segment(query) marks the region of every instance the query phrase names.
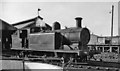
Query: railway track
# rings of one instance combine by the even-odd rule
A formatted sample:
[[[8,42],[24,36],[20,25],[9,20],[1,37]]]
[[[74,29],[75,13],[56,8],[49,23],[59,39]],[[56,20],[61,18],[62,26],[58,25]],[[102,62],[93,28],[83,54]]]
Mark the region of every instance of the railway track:
[[[77,62],[78,63],[72,62],[64,64],[63,64],[60,62],[58,62],[62,60],[59,58],[24,58],[25,63],[26,62],[30,61],[28,62],[39,62],[37,63],[45,62],[49,64],[56,65],[62,67],[64,67],[62,68],[66,71],[120,71],[120,63],[114,62],[107,62],[103,61],[105,62],[101,61],[103,62],[98,61],[94,61],[80,62],[79,63]],[[17,60],[22,61],[22,58],[2,58],[5,60]],[[45,60],[47,61],[44,61]]]
[[[120,71],[120,63],[118,63],[112,62],[114,63],[109,62],[105,62],[91,61],[87,61],[89,62],[84,62],[80,63],[82,62],[78,63],[73,63],[70,65],[64,68],[65,69],[67,70],[65,71]]]

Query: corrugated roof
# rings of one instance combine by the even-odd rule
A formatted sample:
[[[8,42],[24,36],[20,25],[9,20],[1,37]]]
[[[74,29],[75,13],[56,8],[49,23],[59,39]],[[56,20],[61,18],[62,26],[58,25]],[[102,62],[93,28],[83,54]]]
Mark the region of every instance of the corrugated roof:
[[[29,28],[37,26],[36,25],[36,21],[38,17],[39,19],[43,20],[43,18],[39,16],[38,16],[34,18],[33,18],[23,21],[13,24],[12,25],[17,28],[20,29],[25,28]],[[53,29],[52,28],[52,27],[46,23],[45,22],[46,27]]]
[[[1,19],[0,20],[0,30],[16,30],[18,29],[8,23],[4,21]]]
[[[16,23],[15,23],[11,25],[15,26],[28,23],[29,22],[37,20],[35,19],[37,18],[44,19],[42,17],[38,16],[34,18],[33,18],[26,20]]]

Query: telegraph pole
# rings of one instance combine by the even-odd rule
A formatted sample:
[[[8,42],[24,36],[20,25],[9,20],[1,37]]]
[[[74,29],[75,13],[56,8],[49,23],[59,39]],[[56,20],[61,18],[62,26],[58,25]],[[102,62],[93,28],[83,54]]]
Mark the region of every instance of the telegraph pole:
[[[112,45],[112,41],[113,33],[113,21],[114,9],[114,5],[112,5],[112,13],[111,24],[111,43]]]

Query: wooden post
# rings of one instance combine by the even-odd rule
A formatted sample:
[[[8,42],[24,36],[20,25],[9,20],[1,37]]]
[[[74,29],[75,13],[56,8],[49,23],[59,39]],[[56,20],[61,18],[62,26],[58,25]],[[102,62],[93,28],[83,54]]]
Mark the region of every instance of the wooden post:
[[[102,48],[103,51],[101,52],[104,52],[104,48],[106,47],[102,47],[103,49]]]
[[[111,43],[112,45],[112,41],[113,33],[113,20],[114,10],[114,6],[112,4],[112,13],[111,24]]]
[[[112,52],[112,46],[110,46],[110,52]]]

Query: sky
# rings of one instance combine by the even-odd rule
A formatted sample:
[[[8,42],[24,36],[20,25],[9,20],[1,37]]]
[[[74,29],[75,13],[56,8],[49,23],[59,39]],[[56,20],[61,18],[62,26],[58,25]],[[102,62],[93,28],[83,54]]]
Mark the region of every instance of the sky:
[[[111,16],[112,16],[110,12],[112,9],[112,5],[114,5],[114,19],[113,28],[114,28],[113,32],[114,36],[118,35],[118,2],[110,0],[109,2],[106,0],[100,2],[94,1],[89,2],[85,0],[80,2],[77,0],[69,0],[71,1],[65,0],[66,1],[60,0],[62,1],[56,0],[58,1],[52,0],[51,2],[46,0],[42,1],[24,0],[19,0],[21,1],[15,0],[2,0],[0,3],[0,19],[1,19],[11,24],[12,24],[29,19],[39,16],[38,15],[37,11],[39,7],[41,9],[40,13],[39,13],[41,17],[42,17],[45,22],[52,26],[52,24],[56,21],[58,21],[61,25],[63,29],[65,26],[70,27],[76,27],[76,23],[75,18],[77,17],[81,17],[83,18],[82,23],[82,27],[86,27],[89,28],[90,32],[100,36],[110,36],[111,28]]]

